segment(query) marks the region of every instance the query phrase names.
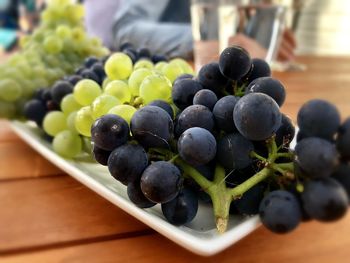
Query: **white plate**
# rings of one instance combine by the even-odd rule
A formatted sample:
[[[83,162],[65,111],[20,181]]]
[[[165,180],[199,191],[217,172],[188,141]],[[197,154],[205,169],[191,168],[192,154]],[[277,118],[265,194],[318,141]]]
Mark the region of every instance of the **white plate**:
[[[171,224],[166,221],[163,216],[159,205],[146,209],[140,209],[130,202],[127,196],[126,187],[110,176],[106,167],[95,163],[91,163],[67,160],[56,154],[52,149],[50,144],[42,138],[42,134],[39,129],[22,122],[15,121],[11,123],[13,129],[19,136],[44,157],[64,171],[89,188],[161,234],[183,247],[197,254],[204,256],[209,256],[217,253],[232,245],[259,227],[260,222],[257,216],[247,218],[236,216],[230,216],[228,230],[223,234],[218,234],[215,227],[214,218],[211,206],[202,204],[200,205],[196,218],[189,224],[184,226],[178,227]]]

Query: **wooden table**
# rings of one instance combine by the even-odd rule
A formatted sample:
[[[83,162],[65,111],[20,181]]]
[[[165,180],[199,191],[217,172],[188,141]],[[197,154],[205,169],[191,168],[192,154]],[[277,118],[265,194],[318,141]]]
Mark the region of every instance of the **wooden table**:
[[[349,262],[350,250],[350,213],[341,221],[331,224],[323,224],[315,222],[305,223],[292,233],[287,235],[277,235],[261,228],[225,251],[213,257],[203,258],[189,252],[163,237],[99,196],[52,165],[28,146],[12,132],[6,121],[0,121],[0,262],[165,262],[279,262],[328,262]],[[295,120],[298,108],[307,100],[313,98],[324,98],[337,104],[344,118],[350,115],[350,58],[301,58],[300,61],[307,64],[308,68],[307,72],[292,72],[275,74],[287,87],[287,100],[282,110]]]

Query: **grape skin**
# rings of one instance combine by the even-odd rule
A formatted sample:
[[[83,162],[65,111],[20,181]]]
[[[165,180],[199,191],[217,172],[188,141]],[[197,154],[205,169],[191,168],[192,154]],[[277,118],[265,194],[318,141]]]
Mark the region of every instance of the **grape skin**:
[[[196,93],[193,99],[193,104],[196,105],[201,105],[205,106],[211,110],[212,111],[218,99],[215,93],[208,89],[202,89]]]
[[[222,74],[227,78],[233,80],[239,80],[248,73],[251,67],[251,60],[250,56],[246,50],[238,46],[232,46],[223,50],[219,58],[219,67]]]
[[[185,78],[187,79],[178,80],[173,86],[172,91],[172,98],[174,103],[179,109],[183,110],[187,107],[191,105],[192,105],[194,96],[199,90],[203,89],[203,88],[200,83],[194,80]]]
[[[350,160],[350,118],[347,118],[341,126],[338,131],[338,135],[336,141],[337,150],[338,150],[342,158],[345,159]]]
[[[234,131],[237,130],[233,121],[232,116],[234,109],[235,106],[238,101],[238,98],[234,96],[230,95],[223,97],[219,100],[218,100],[213,109],[213,113],[217,127],[226,132],[229,133]]]

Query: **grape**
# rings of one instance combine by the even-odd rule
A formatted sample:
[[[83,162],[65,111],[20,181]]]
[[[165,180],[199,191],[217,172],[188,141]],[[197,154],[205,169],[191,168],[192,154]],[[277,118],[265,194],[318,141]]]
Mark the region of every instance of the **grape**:
[[[176,166],[169,162],[161,161],[157,161],[149,165],[144,171],[141,177],[141,189],[146,198],[153,202],[158,203],[165,203],[170,201],[176,197],[180,191],[183,182],[180,171]]]
[[[133,45],[131,43],[127,42],[126,42],[122,44],[121,44],[119,48],[119,50],[123,51],[124,50],[128,48],[133,48]]]
[[[122,52],[128,56],[129,56],[129,57],[132,61],[133,64],[135,64],[138,58],[137,52],[133,49],[129,48],[125,49]]]
[[[139,145],[135,144],[125,144],[113,150],[108,159],[108,168],[111,175],[116,179],[126,185],[135,181],[139,181],[143,172],[148,165],[148,158],[144,148]]]
[[[199,82],[191,79],[181,79],[183,80],[178,80],[174,85],[171,93],[173,101],[176,106],[182,110],[191,105],[192,105],[194,96],[199,90],[203,89],[203,88]]]
[[[214,118],[212,112],[206,107],[202,105],[193,105],[186,108],[186,109],[182,111],[178,118],[176,128],[176,133],[181,134],[186,130],[193,127],[200,127],[205,129],[209,131],[209,132],[213,132],[214,128]]]
[[[349,201],[350,201],[350,165],[347,163],[340,163],[336,168],[333,174],[332,173],[332,178],[333,178],[339,182],[344,188],[347,192]]]
[[[185,74],[192,74],[193,76],[194,72],[193,69],[190,64],[187,63],[187,61],[181,58],[174,58],[169,61],[169,64],[174,65],[178,65],[182,70]]]
[[[251,83],[254,80],[258,78],[265,77],[270,77],[271,75],[271,70],[269,65],[265,60],[257,58],[253,58],[252,61],[252,68],[248,74],[247,81],[247,83]]]
[[[71,113],[75,111],[78,111],[81,107],[82,106],[78,103],[76,101],[73,94],[68,94],[63,98],[61,102],[60,107],[63,113],[64,113],[68,116]]]
[[[123,81],[119,80],[115,80],[110,82],[109,82],[107,86],[105,87],[104,92],[106,94],[111,95],[117,98],[121,103],[130,102],[131,98],[131,94],[128,85]]]
[[[300,130],[305,136],[310,137],[320,137],[326,139],[332,138],[337,131],[340,125],[340,115],[338,111],[335,106],[328,102],[323,100],[318,99],[314,99],[309,101],[303,105],[300,109],[298,113],[297,120]]]
[[[260,217],[263,225],[273,232],[282,234],[289,232],[296,228],[299,224],[301,220],[301,209],[299,203],[297,199],[294,195],[287,191],[281,190],[277,190],[271,192],[265,196],[260,205],[259,210]]]
[[[166,65],[162,68],[162,73],[173,83],[178,76],[185,73],[181,67],[179,65],[170,63]]]
[[[102,84],[102,81],[96,73],[89,69],[85,69],[81,72],[80,76],[81,75],[83,79],[89,79],[94,81],[99,84]]]
[[[143,100],[144,103],[147,104],[154,100],[159,99],[171,102],[171,84],[168,79],[163,76],[159,75],[151,75],[143,79],[142,84],[141,82],[139,93],[140,91],[140,96]]]
[[[118,105],[110,109],[108,113],[110,114],[114,114],[119,116],[123,118],[129,125],[131,121],[131,119],[136,111],[138,111],[133,106],[127,105]]]
[[[60,52],[61,52],[62,48],[63,48],[63,44],[61,40],[57,37],[53,35],[46,37],[43,44],[46,51],[51,54],[56,54]]]
[[[246,50],[238,46],[232,46],[223,50],[219,58],[219,67],[222,74],[226,77],[232,80],[238,80],[244,76],[248,73],[251,67],[251,58]]]
[[[338,155],[335,146],[329,142],[321,138],[311,137],[310,138],[306,138],[297,143],[295,150],[296,156],[296,161],[300,167],[305,173],[308,177],[313,178],[322,178],[330,176],[338,162]]]
[[[16,108],[15,104],[9,102],[1,101],[0,99],[0,118],[13,118],[15,116],[16,112]]]
[[[137,206],[140,208],[149,208],[157,204],[147,199],[142,192],[141,188],[140,181],[136,181],[128,184],[127,189],[127,193],[130,200],[132,202]]]
[[[342,158],[350,160],[350,118],[347,118],[344,122],[340,127],[338,131],[338,135],[336,141],[337,150],[338,150]]]
[[[93,157],[98,163],[99,163],[104,166],[107,166],[108,162],[108,159],[111,153],[111,151],[106,151],[98,147],[94,144],[93,145],[92,151]]]
[[[317,220],[327,222],[336,220],[344,216],[347,210],[349,201],[346,192],[342,186],[335,180],[331,178],[322,178],[324,179],[313,180],[307,181],[304,187],[304,190],[301,195],[304,208],[308,215]]]
[[[164,61],[163,61],[156,63],[154,67],[155,70],[162,72],[163,69],[168,63]]]
[[[51,136],[55,136],[62,131],[66,130],[67,128],[66,121],[66,117],[63,112],[57,111],[50,111],[45,117],[43,121],[43,128],[45,132]]]
[[[138,96],[139,94],[140,85],[146,77],[152,74],[152,71],[148,69],[144,68],[140,68],[142,69],[135,70],[130,76],[128,83],[130,90],[133,96]]]
[[[198,74],[198,82],[206,89],[212,90],[216,93],[220,92],[220,91],[225,89],[226,84],[228,80],[225,76],[223,76],[219,68],[219,64],[215,62],[204,65],[199,71]]]
[[[4,79],[0,80],[0,99],[1,99],[8,102],[13,102],[19,99],[21,96],[23,92],[21,87],[15,80],[9,79]]]
[[[122,118],[118,116],[112,114],[108,114],[96,119],[91,128],[91,136],[92,142],[96,143],[96,146],[102,149],[107,151],[111,151],[127,142],[129,133],[129,127],[126,121]]]
[[[174,116],[174,112],[171,106],[166,102],[162,100],[155,100],[153,101],[152,101],[147,105],[152,106],[156,106],[161,108],[167,112],[172,119]]]
[[[101,83],[106,77],[106,75],[103,64],[99,62],[92,65],[91,70],[93,72],[97,75]]]
[[[134,70],[141,69],[141,68],[145,68],[151,70],[152,70],[154,66],[152,62],[150,60],[146,59],[141,59],[137,61],[134,66]]]
[[[248,215],[254,215],[259,213],[259,208],[261,201],[264,197],[265,185],[260,183],[254,186],[244,193],[240,198],[233,201],[233,204],[239,213],[239,214]]]
[[[254,149],[253,143],[248,140],[244,137],[238,133],[234,133],[232,134],[228,134],[223,137],[218,141],[217,150],[217,157],[218,161],[223,167],[229,171],[236,169],[241,169],[245,168],[250,165],[251,165],[253,160],[251,159],[250,154]]]
[[[233,113],[233,117],[235,125],[240,133],[249,140],[253,140],[257,141],[264,140],[269,138],[277,131],[281,124],[282,115],[279,110],[277,103],[270,97],[262,93],[251,93],[242,97],[235,105]]]
[[[115,80],[120,79],[127,79],[130,75],[131,74],[133,69],[133,65],[131,60],[127,55],[118,52],[113,54],[113,55],[109,57],[105,64],[105,71],[109,79]]]
[[[66,25],[59,25],[56,29],[55,33],[56,33],[57,36],[61,39],[72,37],[71,36],[72,33],[70,28]]]
[[[154,64],[161,62],[166,62],[167,60],[167,58],[165,56],[161,55],[156,55],[156,54],[152,56],[151,59]]]
[[[191,190],[186,188],[181,190],[177,197],[170,201],[171,202],[163,203],[161,206],[163,214],[167,220],[171,223],[175,225],[181,225],[186,224],[192,221],[196,215],[198,210],[198,199],[195,193]]]
[[[35,122],[36,122],[38,126],[41,126],[43,120],[47,112],[47,110],[44,104],[41,100],[36,99],[32,99],[25,104],[24,109],[24,114],[26,118]]]
[[[73,132],[78,134],[79,133],[76,128],[75,125],[75,120],[77,115],[77,111],[74,111],[70,113],[67,117],[67,126],[68,130],[72,131]]]
[[[77,131],[81,134],[88,137],[91,137],[91,127],[94,121],[92,117],[91,108],[90,106],[85,106],[78,111],[75,120],[75,126]]]
[[[191,74],[184,73],[186,74],[181,74],[181,75],[177,77],[173,83],[174,86],[176,82],[184,79],[192,79],[195,77]]]
[[[73,93],[75,100],[80,104],[84,106],[87,106],[91,104],[95,99],[97,97],[101,94],[101,89],[100,87],[95,81],[87,79],[85,79],[80,81],[75,85]]]
[[[202,89],[196,93],[193,99],[193,104],[196,105],[196,104],[205,106],[211,110],[213,110],[214,107],[218,99],[215,93],[208,89]]]
[[[138,50],[138,54],[140,59],[143,58],[151,58],[151,54],[149,50],[150,49],[145,48],[141,48]]]
[[[51,91],[50,89],[45,89],[42,93],[41,99],[46,102],[47,101],[52,100]]]
[[[234,96],[230,95],[223,97],[219,100],[218,100],[213,109],[213,113],[217,127],[228,133],[232,132],[236,130],[237,130],[233,121],[232,116],[235,106],[238,100],[238,98]]]
[[[277,146],[283,145],[286,146],[292,141],[295,135],[295,129],[291,120],[291,119],[284,114],[282,114],[282,117],[281,124],[277,131],[276,130],[276,135],[275,139]]]
[[[203,165],[213,160],[216,154],[216,141],[214,137],[210,132],[205,129],[197,127],[195,127],[186,130],[180,137],[177,144],[179,154],[183,160],[192,165],[195,166]]]
[[[57,81],[51,89],[51,97],[53,101],[59,105],[64,97],[68,94],[72,93],[73,89],[73,87],[71,83],[67,81]]]
[[[65,130],[60,132],[54,137],[52,144],[54,151],[60,155],[66,158],[73,158],[75,157],[81,152],[82,148],[82,142],[80,136],[73,132],[69,130]]]
[[[152,147],[168,147],[168,142],[171,138],[173,131],[173,123],[170,117],[167,112],[160,108],[155,106],[146,106],[136,111],[131,120],[131,124],[130,125],[132,134],[137,141],[142,145],[147,148]]]
[[[69,82],[74,86],[81,80],[84,79],[79,75],[72,75],[68,77],[67,80]]]
[[[92,56],[88,57],[84,60],[84,66],[87,68],[91,68],[94,64],[99,62],[99,61],[96,57]]]
[[[91,106],[91,110],[93,119],[96,119],[106,114],[114,107],[118,105],[120,105],[120,101],[116,98],[114,96],[103,94],[95,99],[92,103]]]
[[[286,95],[284,87],[281,82],[276,79],[274,79],[270,77],[262,77],[256,79],[250,83],[246,90],[246,94],[256,92],[258,92],[266,94],[273,98],[280,107],[282,106],[285,100]]]

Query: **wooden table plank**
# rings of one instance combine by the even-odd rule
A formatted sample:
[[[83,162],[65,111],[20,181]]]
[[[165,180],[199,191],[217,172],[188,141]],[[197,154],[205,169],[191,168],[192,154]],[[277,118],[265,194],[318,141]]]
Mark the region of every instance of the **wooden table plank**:
[[[337,223],[329,224],[323,224],[315,222],[306,223],[300,226],[296,231],[286,235],[280,235],[274,234],[262,227],[235,245],[217,255],[206,258],[195,255],[176,245],[165,238],[157,234],[134,238],[93,243],[43,251],[29,253],[20,255],[5,257],[6,263],[37,262],[35,263],[46,262],[68,262],[72,263],[87,262],[141,262],[145,263],[162,262],[172,263],[179,262],[198,262],[205,263],[209,262],[232,263],[264,262],[275,263],[285,262],[302,263],[313,263],[348,262],[350,242],[350,236],[340,234],[343,233],[349,233],[350,225],[350,212],[346,217]]]
[[[48,177],[37,179],[32,179],[4,182],[0,183],[0,201],[1,205],[0,220],[0,253],[33,248],[44,247],[81,240],[114,235],[118,235],[148,229],[146,226],[130,216],[106,200],[96,194],[69,176],[58,176],[56,177]]]
[[[4,142],[15,141],[20,140],[20,139],[12,130],[10,126],[8,121],[3,119],[0,119],[0,143]]]
[[[22,141],[23,140],[18,139],[18,140],[0,142],[0,182],[3,180],[10,180],[22,178],[27,178],[56,175],[64,173],[61,170],[49,162],[29,146]]]

